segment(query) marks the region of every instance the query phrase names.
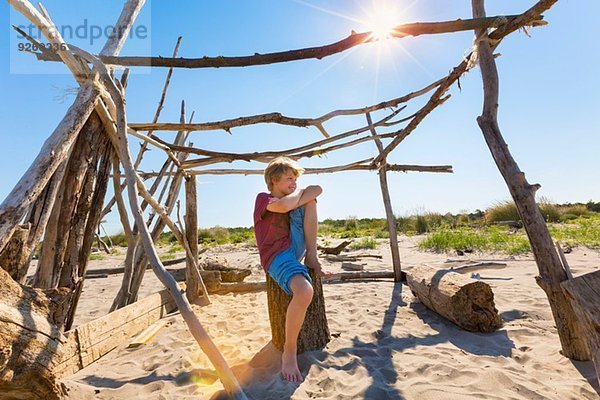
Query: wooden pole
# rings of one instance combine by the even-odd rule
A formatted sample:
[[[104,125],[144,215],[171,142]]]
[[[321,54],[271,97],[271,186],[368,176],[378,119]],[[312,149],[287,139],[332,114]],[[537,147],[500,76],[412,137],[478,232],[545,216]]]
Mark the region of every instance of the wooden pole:
[[[197,265],[196,260],[198,260],[198,229],[197,206],[197,192],[196,177],[192,175],[185,175],[185,182],[186,203],[185,226],[185,234],[191,253],[186,255],[186,295],[189,301],[193,303],[200,294],[200,286],[197,277]]]
[[[590,350],[585,340],[583,329],[574,311],[572,303],[562,290],[561,285],[567,278],[543,217],[535,201],[535,193],[539,185],[530,185],[511,154],[499,128],[497,120],[499,89],[499,76],[486,31],[478,31],[476,43],[483,82],[484,98],[483,110],[477,121],[496,164],[506,183],[519,212],[529,239],[540,274],[536,279],[539,286],[545,291],[548,298],[562,346],[563,354],[570,358],[578,360],[589,360],[591,356]],[[483,0],[472,0],[474,17],[481,17],[485,15]],[[554,1],[539,2],[551,5]]]
[[[394,282],[401,282],[402,274],[399,250],[398,243],[396,221],[393,211],[387,181],[387,159],[384,157],[379,165],[378,173],[380,182],[380,186],[385,209],[389,235],[394,275]],[[378,150],[379,154],[383,154],[384,148],[382,142],[377,136],[370,113],[366,113],[366,118],[370,127],[371,133],[375,138],[375,143]]]
[[[174,278],[168,273],[158,257],[150,234],[145,224],[141,211],[138,196],[138,181],[142,182],[136,175],[128,146],[126,130],[127,126],[123,95],[115,85],[105,69],[99,62],[94,62],[95,66],[103,71],[102,76],[109,92],[117,108],[117,137],[112,136],[113,143],[118,150],[121,162],[124,166],[127,183],[128,195],[132,213],[139,230],[141,240],[151,266],[158,278],[166,287],[174,299],[181,314],[195,339],[216,369],[220,379],[227,393],[234,399],[246,400],[247,398],[224,358],[206,332],[186,299],[182,294]]]

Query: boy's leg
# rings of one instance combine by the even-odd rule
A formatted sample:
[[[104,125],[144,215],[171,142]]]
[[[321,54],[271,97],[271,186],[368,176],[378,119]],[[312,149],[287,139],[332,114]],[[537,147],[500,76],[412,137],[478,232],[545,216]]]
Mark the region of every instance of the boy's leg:
[[[293,294],[286,313],[285,340],[284,349],[282,357],[282,374],[285,379],[292,382],[302,382],[302,376],[299,370],[297,362],[297,340],[308,308],[312,300],[313,294],[313,290],[312,286],[303,275],[298,274],[291,277],[290,286]]]
[[[306,266],[315,270],[317,275],[321,275],[321,266],[317,254],[317,238],[318,226],[317,205],[316,201],[312,200],[304,205],[304,223],[303,225],[306,250],[306,254],[304,262]]]

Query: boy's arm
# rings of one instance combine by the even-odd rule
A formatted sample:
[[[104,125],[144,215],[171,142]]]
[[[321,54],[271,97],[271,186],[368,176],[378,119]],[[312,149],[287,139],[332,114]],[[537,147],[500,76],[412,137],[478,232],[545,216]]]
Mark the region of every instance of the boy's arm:
[[[267,207],[268,211],[279,213],[286,213],[311,201],[315,199],[322,193],[322,188],[317,185],[312,185],[303,189],[299,189],[288,195],[278,199],[273,198]]]

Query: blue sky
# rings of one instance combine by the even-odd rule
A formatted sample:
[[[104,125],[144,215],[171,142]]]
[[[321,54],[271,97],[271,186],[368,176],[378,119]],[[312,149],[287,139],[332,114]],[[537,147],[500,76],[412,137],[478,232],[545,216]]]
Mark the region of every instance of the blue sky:
[[[600,86],[598,46],[593,29],[600,2],[560,1],[545,16],[550,25],[511,35],[499,46],[500,99],[499,124],[511,151],[530,182],[543,185],[538,194],[557,202],[600,201],[599,158]],[[180,100],[186,100],[188,114],[194,110],[196,123],[276,111],[290,116],[315,117],[335,109],[360,107],[406,94],[446,75],[472,46],[472,32],[450,34],[390,40],[380,44],[370,44],[324,59],[242,68],[175,70],[160,122],[178,122]],[[274,1],[150,1],[138,19],[138,25],[148,28],[148,38],[128,41],[121,55],[170,55],[179,34],[183,37],[179,55],[190,57],[262,53],[327,44],[368,28],[366,21],[385,1]],[[453,164],[455,174],[391,173],[388,179],[395,213],[401,215],[420,211],[455,212],[483,209],[510,196],[475,122],[483,104],[480,71],[475,69],[461,79],[462,90],[451,88],[452,98],[432,113],[389,157],[391,163],[432,165]],[[7,196],[73,101],[74,81],[63,66],[40,62],[17,51],[18,39],[9,24],[28,24],[3,1],[0,5],[0,47],[4,53],[0,69],[0,139],[2,144],[0,200]],[[261,176],[204,176],[199,177],[199,226],[250,226],[255,195],[265,187]],[[301,177],[301,184],[320,184],[325,188],[320,203],[320,218],[383,217],[384,213],[377,175],[369,171]],[[240,152],[284,149],[320,139],[318,130],[265,125],[234,129],[232,135],[219,131],[191,133],[194,146],[215,150]],[[69,2],[50,0],[43,3],[58,25],[80,26],[85,21],[103,27],[115,22],[121,10],[122,1]],[[151,122],[167,70],[139,68],[131,75],[127,92],[129,122]],[[471,17],[470,1],[387,1],[397,9],[397,23],[452,20]],[[302,165],[310,167],[337,165],[372,156],[377,149],[369,141],[357,147],[332,153],[327,158],[302,160]],[[507,1],[487,1],[487,15],[520,13],[535,1]],[[326,125],[333,134],[364,124],[362,118],[342,118]],[[142,166],[147,170],[158,169],[165,158],[158,149],[151,151]],[[73,39],[75,44],[97,53],[105,40]],[[106,221],[109,231],[119,230],[116,216]],[[262,164],[235,163],[233,167],[262,168]],[[422,104],[410,104],[404,115]],[[168,140],[175,134],[166,132],[160,135]]]

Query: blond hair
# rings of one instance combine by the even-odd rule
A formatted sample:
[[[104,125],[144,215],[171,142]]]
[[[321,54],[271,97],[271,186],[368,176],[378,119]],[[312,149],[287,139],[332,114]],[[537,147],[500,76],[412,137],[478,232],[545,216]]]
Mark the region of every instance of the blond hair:
[[[293,172],[296,177],[300,176],[305,170],[295,161],[287,157],[277,157],[270,162],[264,171],[264,178],[268,188],[271,192],[273,184],[273,179],[278,179],[284,174],[290,171]]]

